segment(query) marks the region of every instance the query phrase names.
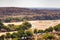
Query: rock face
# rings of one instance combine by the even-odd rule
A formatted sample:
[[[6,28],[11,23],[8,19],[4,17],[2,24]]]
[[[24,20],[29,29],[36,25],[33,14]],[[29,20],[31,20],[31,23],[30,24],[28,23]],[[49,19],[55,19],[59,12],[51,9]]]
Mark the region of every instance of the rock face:
[[[5,18],[3,17],[14,16],[18,16],[18,14],[20,18],[22,14],[22,17],[27,17],[31,18],[32,16],[32,19],[38,20],[43,19],[50,19],[48,20],[53,19],[60,19],[60,9],[58,9],[50,8],[52,9],[48,8],[50,9],[46,8],[44,9],[40,8],[42,9],[34,8],[25,8],[13,7],[0,7],[0,19],[1,17]]]

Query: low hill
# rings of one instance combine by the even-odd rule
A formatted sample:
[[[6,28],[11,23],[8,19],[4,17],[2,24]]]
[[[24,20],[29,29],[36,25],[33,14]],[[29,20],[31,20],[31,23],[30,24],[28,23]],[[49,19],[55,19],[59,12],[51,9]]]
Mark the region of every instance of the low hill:
[[[57,9],[53,8],[48,8],[50,9],[46,8],[25,8],[13,7],[0,7],[0,19],[1,19],[9,17],[23,17],[21,18],[26,17],[27,19],[30,18],[29,20],[49,20],[56,19],[60,19],[60,9],[56,8]]]

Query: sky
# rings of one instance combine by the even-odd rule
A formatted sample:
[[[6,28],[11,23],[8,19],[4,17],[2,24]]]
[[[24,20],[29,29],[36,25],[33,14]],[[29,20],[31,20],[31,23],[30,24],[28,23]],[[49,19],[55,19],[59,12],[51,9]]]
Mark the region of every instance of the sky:
[[[45,8],[60,8],[60,0],[0,0],[0,7],[21,7],[34,8],[42,8],[40,7]]]

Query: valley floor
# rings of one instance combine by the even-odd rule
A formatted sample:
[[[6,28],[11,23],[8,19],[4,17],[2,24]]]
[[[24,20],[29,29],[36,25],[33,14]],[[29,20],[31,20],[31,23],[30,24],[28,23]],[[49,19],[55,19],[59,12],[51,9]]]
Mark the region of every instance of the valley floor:
[[[45,30],[46,28],[55,26],[59,24],[60,24],[60,20],[37,20],[35,21],[27,21],[30,22],[32,24],[32,28],[30,29],[40,29]],[[11,24],[18,25],[22,24],[22,22],[12,22],[10,23],[2,23],[5,25]]]

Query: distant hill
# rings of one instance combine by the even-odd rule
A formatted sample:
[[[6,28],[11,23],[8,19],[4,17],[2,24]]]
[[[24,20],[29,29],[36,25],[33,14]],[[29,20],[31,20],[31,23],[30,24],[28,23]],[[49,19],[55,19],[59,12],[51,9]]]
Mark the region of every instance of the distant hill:
[[[2,17],[2,19],[10,16],[13,17],[11,16],[18,17],[16,16],[21,17],[27,17],[33,20],[43,20],[41,19],[46,20],[59,19],[60,19],[60,9],[55,8],[57,9],[53,8],[25,8],[13,7],[0,7],[0,20]]]

